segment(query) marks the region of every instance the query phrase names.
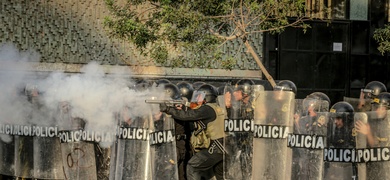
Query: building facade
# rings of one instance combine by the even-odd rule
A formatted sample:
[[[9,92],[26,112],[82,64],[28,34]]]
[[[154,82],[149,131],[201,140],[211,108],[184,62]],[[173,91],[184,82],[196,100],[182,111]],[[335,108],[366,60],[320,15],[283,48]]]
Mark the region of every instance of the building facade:
[[[203,69],[187,67],[174,68],[158,66],[139,54],[133,46],[121,40],[111,38],[107,34],[102,24],[104,18],[108,13],[103,1],[89,0],[47,1],[4,0],[0,2],[0,43],[11,43],[21,51],[35,51],[40,57],[33,60],[28,70],[46,73],[54,71],[61,71],[71,73],[79,73],[81,67],[91,61],[97,61],[106,67],[107,73],[117,73],[125,71],[131,71],[132,77],[153,79],[164,78],[179,80],[219,82],[224,83],[243,78],[261,80],[262,76],[256,63],[246,54],[245,50],[236,51],[238,43],[232,43],[225,47],[225,55],[237,57],[237,68],[231,71],[220,69],[217,64],[213,69]],[[371,81],[376,80],[388,84],[390,66],[388,62],[388,56],[380,54],[377,49],[377,44],[372,37],[374,30],[383,27],[389,20],[389,2],[382,0],[306,0],[307,15],[314,18],[331,20],[316,20],[309,22],[311,26],[305,34],[301,29],[287,28],[283,33],[276,35],[252,36],[250,40],[262,58],[267,69],[276,80],[288,79],[294,81],[298,88],[297,98],[303,98],[308,94],[315,91],[320,91],[329,95],[333,102],[342,100],[344,96],[351,97],[358,97],[361,88]],[[0,66],[0,71],[9,70],[4,64]]]
[[[264,51],[265,61],[275,79],[289,79],[296,83],[298,90],[298,98],[302,98],[311,92],[320,91],[326,93],[331,99],[333,103],[343,100],[343,96],[359,98],[360,89],[364,87],[367,83],[374,80],[383,82],[389,88],[390,87],[389,74],[390,69],[389,58],[387,54],[383,55],[377,50],[378,44],[373,38],[373,33],[375,29],[384,27],[385,24],[389,22],[389,2],[381,0],[376,1],[364,0],[307,0],[308,15],[314,17],[327,17],[332,19],[330,22],[326,21],[315,20],[310,22],[311,27],[305,34],[301,29],[291,28],[286,29],[282,34],[276,35],[265,35],[264,46]]]

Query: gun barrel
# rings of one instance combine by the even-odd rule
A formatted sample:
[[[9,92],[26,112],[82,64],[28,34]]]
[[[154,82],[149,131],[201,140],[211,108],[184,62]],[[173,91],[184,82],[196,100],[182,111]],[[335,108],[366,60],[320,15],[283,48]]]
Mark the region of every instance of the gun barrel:
[[[145,100],[145,103],[154,104],[163,104],[161,103],[168,104],[185,104],[185,101],[181,100]]]

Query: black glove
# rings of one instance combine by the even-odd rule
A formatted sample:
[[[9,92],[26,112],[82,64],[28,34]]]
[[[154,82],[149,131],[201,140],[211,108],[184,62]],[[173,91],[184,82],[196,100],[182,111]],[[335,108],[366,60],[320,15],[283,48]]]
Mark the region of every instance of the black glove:
[[[161,103],[159,106],[161,112],[167,112],[169,109],[169,105],[168,107],[165,103]]]

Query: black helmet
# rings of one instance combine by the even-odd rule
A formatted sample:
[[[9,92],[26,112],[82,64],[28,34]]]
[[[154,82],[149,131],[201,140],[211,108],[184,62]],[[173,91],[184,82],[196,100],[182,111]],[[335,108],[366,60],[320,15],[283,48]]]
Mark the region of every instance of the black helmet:
[[[350,103],[343,101],[335,103],[332,107],[331,106],[330,112],[335,113],[352,113],[354,112],[354,108],[353,107]]]
[[[219,86],[217,89],[218,95],[223,95],[225,92],[225,86]]]
[[[343,101],[341,101],[336,103],[331,107],[330,112],[334,114],[331,114],[331,117],[338,118],[342,118],[343,123],[345,123],[345,125],[350,126],[353,121],[353,115],[354,109],[352,105],[347,102]]]
[[[155,80],[156,86],[157,87],[161,87],[165,85],[166,84],[171,83],[169,80],[165,79],[160,79],[156,81]]]
[[[251,94],[252,90],[252,85],[256,84],[251,80],[249,79],[243,79],[239,80],[236,84],[236,88],[237,90],[241,90],[243,94]]]
[[[146,82],[141,82],[143,83],[139,83],[134,86],[136,91],[146,91],[150,86],[150,84]]]
[[[174,100],[177,100],[181,98],[181,94],[179,89],[176,85],[171,83],[166,83],[168,84],[165,84],[164,88],[166,95],[167,95]]]
[[[177,87],[178,87],[181,93],[181,96],[187,98],[187,100],[191,100],[194,89],[190,83],[184,81],[180,81],[182,82],[177,83]]]
[[[201,86],[200,86],[198,90],[196,91],[201,91],[205,92],[205,99],[207,103],[215,103],[216,101],[217,95],[218,93],[215,87],[209,84],[205,84]]]
[[[328,102],[329,105],[331,103],[330,99],[325,93],[319,92],[314,92],[310,94],[306,97],[311,98],[313,98],[323,100]]]
[[[200,81],[196,81],[198,82],[194,82],[192,85],[194,89],[195,90],[196,90],[201,86],[207,83]]]
[[[329,110],[329,106],[331,102],[330,101],[329,97],[324,93],[320,92],[314,92],[310,94],[304,99],[304,103],[306,99],[310,101],[308,102],[311,103],[310,105],[314,106],[314,110],[316,111],[323,112],[327,112]],[[311,102],[310,100],[311,98],[312,100]]]
[[[367,95],[367,97],[372,98],[376,97],[377,96],[382,92],[386,92],[387,90],[386,86],[382,83],[378,81],[372,81],[368,83],[365,88],[361,90],[361,91]]]
[[[349,103],[344,101],[341,101],[336,103],[331,107],[330,112],[333,113],[333,117],[343,117],[343,115],[347,115],[347,118],[350,119],[352,118],[354,110],[353,106]],[[343,119],[344,121],[346,120],[344,119]]]
[[[297,91],[297,87],[296,86],[292,81],[288,80],[281,80],[283,81],[279,81],[274,88],[274,91],[290,91],[294,92],[295,95]]]
[[[372,106],[373,105],[379,105],[384,106],[388,109],[390,106],[390,93],[388,92],[383,92],[379,94],[371,101]]]
[[[148,81],[144,80],[139,80],[139,82],[138,80],[134,86],[134,89],[137,91],[144,91],[148,89],[151,85]]]

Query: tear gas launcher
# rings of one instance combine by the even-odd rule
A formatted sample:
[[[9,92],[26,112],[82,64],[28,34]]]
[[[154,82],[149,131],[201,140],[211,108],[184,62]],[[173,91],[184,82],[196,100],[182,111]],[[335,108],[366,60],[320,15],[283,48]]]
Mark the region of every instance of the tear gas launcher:
[[[186,100],[153,100],[149,99],[151,100],[145,100],[145,103],[152,104],[166,104],[168,106],[175,107],[177,105],[183,105],[188,106],[186,105],[190,103]]]

